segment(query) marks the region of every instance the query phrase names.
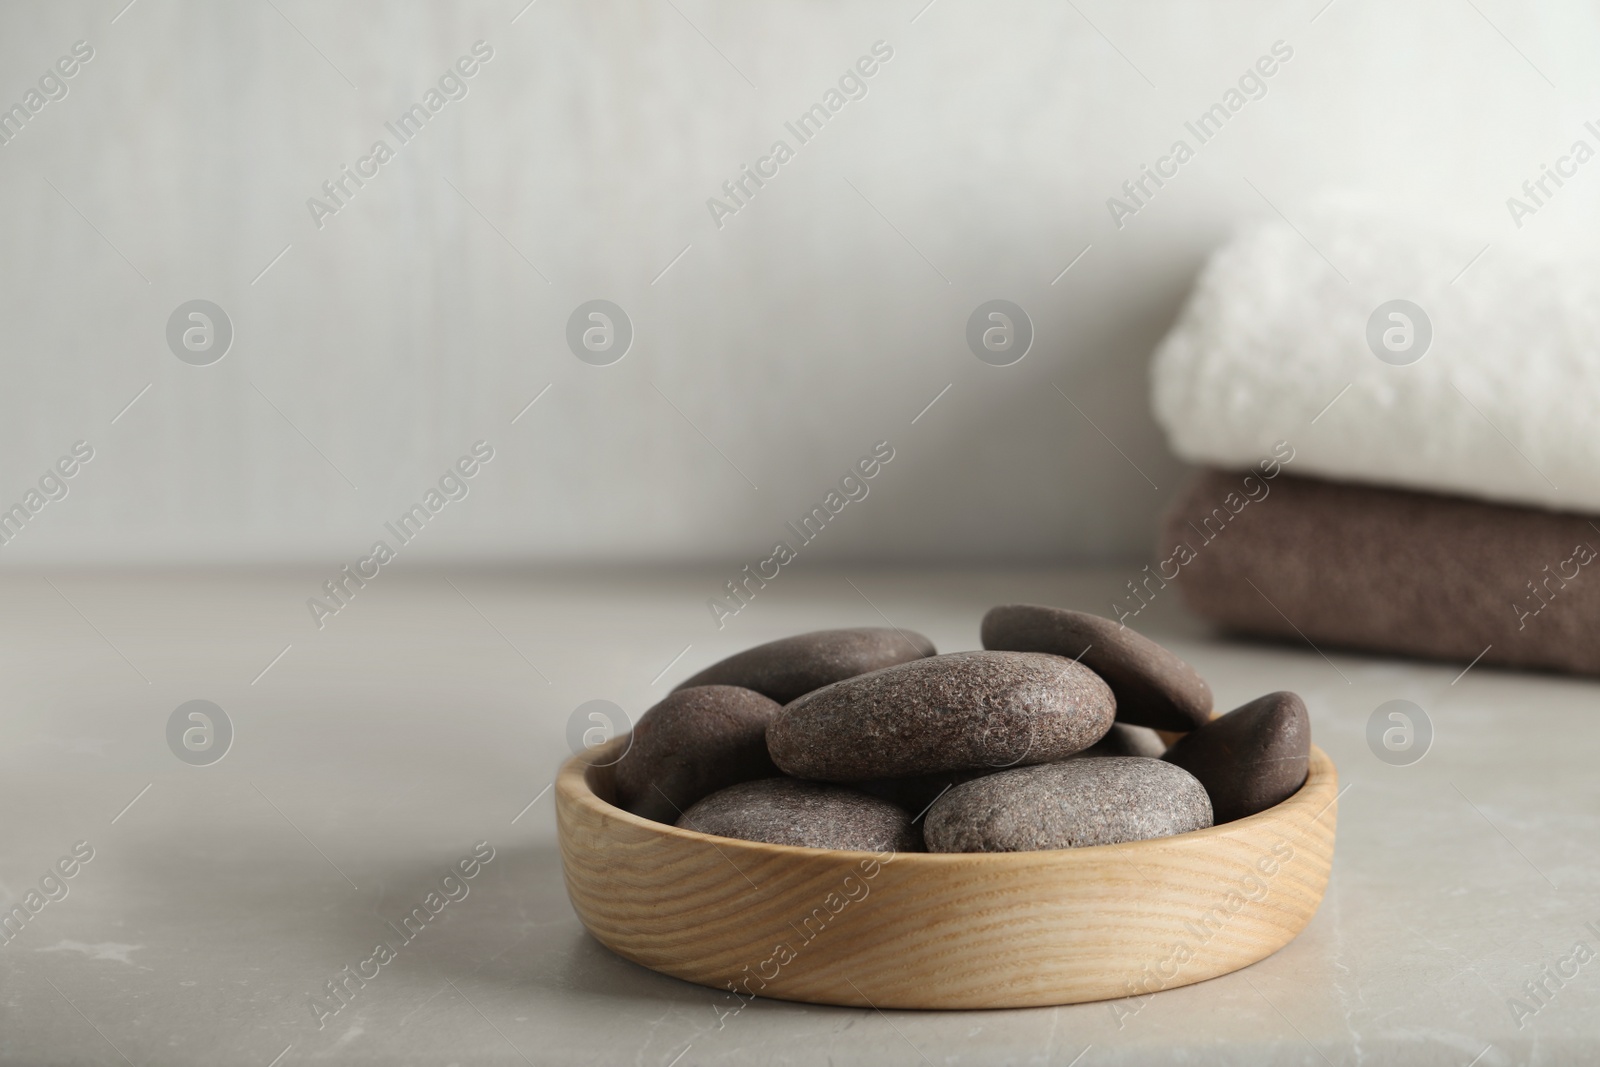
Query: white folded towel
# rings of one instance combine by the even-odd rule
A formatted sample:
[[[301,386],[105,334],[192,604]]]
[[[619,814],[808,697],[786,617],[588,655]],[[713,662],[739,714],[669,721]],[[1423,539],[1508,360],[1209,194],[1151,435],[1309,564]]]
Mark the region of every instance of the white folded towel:
[[[1600,264],[1538,259],[1509,229],[1483,252],[1485,239],[1416,230],[1362,211],[1333,207],[1309,211],[1295,224],[1273,223],[1248,230],[1214,255],[1153,363],[1153,400],[1156,416],[1180,458],[1205,465],[1241,468],[1270,455],[1279,440],[1294,445],[1293,472],[1449,493],[1511,503],[1600,512]],[[1369,319],[1380,305],[1396,298],[1415,302],[1432,322],[1432,342],[1420,361],[1398,366],[1377,357],[1367,341]],[[1404,321],[1382,317],[1381,329],[1404,329]],[[1404,333],[1391,333],[1390,343],[1404,344]]]

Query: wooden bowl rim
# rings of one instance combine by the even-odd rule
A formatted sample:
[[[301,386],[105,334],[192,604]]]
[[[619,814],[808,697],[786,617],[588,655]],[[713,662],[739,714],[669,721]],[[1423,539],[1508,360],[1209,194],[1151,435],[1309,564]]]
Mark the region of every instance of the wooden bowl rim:
[[[1202,848],[1213,839],[1226,838],[1238,831],[1269,827],[1290,810],[1321,804],[1311,820],[1320,819],[1337,801],[1337,771],[1330,757],[1317,745],[1311,744],[1307,779],[1295,793],[1271,808],[1243,818],[1185,833],[1116,844],[1058,849],[1009,852],[895,853],[895,863],[919,866],[960,865],[983,861],[995,866],[1071,862],[1071,857],[1099,855],[1114,849],[1131,852],[1180,846]],[[787,856],[794,859],[835,862],[894,852],[891,848],[878,852],[784,845],[706,834],[638,816],[602,799],[589,784],[588,773],[628,738],[624,735],[564,761],[558,773],[556,785],[557,800],[588,809],[593,813],[665,837],[771,856]]]

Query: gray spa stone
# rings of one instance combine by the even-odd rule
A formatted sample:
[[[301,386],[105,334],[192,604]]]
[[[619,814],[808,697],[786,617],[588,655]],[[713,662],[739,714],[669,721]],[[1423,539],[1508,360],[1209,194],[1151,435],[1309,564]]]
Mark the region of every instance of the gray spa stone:
[[[1212,810],[1204,786],[1184,770],[1161,760],[1136,757],[1103,757],[1008,770],[955,787],[932,806],[925,819],[924,834],[929,852],[1010,852],[1115,844],[1173,835],[1212,826]]]
[[[864,851],[922,851],[920,835],[907,812],[894,803],[841,786],[789,778],[775,778],[738,784],[710,795],[693,806],[676,822],[679,827],[719,836],[783,845]]]
[[[738,782],[775,776],[778,772],[767,752],[764,732],[781,711],[781,705],[749,689],[717,685],[677,690],[645,712],[633,729],[631,746],[614,768],[616,805],[637,815],[667,823],[674,823],[684,811],[708,794]]]
[[[1210,795],[1217,823],[1229,822],[1267,809],[1290,797],[1307,780],[1311,730],[1305,702],[1295,693],[1280,690],[1255,699],[1177,740],[1164,758],[1169,762],[1190,772],[1204,785]]]
[[[680,689],[711,684],[734,685],[752,689],[784,705],[805,693],[844,679],[935,654],[934,644],[921,634],[889,628],[848,628],[817,631],[780,639],[747,649],[709,666],[676,687]]]
[[[971,769],[987,770],[1063,759],[1092,745],[1106,733],[1115,717],[1116,703],[1108,686],[1088,668],[1052,655],[999,651],[971,651],[921,659],[838,682],[792,701],[767,731],[768,748],[776,765],[788,775],[830,781],[856,781]]]
[[[1186,732],[1206,723],[1211,715],[1213,701],[1209,686],[1193,667],[1160,645],[1113,620],[1078,611],[1033,605],[1005,605],[991,609],[980,624],[984,648],[1050,653],[1076,660],[1104,678],[1116,697],[1118,721],[1162,730]]]

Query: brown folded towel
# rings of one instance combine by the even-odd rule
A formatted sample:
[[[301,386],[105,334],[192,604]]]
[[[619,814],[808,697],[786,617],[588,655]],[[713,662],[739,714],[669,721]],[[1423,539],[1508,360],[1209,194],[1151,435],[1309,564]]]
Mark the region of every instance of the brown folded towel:
[[[1157,562],[1117,610],[1130,613],[1174,579],[1192,610],[1231,631],[1411,656],[1500,665],[1600,674],[1600,519],[1415,492],[1300,478],[1284,474],[1269,480],[1254,474],[1205,471],[1167,515]]]

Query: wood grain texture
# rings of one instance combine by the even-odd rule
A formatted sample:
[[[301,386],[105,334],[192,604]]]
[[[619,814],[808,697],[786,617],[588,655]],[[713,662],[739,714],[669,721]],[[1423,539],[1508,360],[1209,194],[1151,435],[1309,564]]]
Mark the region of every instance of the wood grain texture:
[[[627,959],[686,980],[738,993],[817,1003],[888,1008],[975,1009],[1064,1004],[1139,995],[1223,975],[1264,958],[1290,942],[1314,915],[1329,877],[1335,838],[1337,783],[1335,766],[1313,746],[1308,781],[1294,796],[1266,812],[1222,826],[1158,840],[1077,849],[1001,854],[885,854],[795,848],[714,837],[638,818],[610,804],[610,768],[600,766],[619,740],[565,763],[555,789],[560,843],[568,892],[581,921],[599,941]]]

